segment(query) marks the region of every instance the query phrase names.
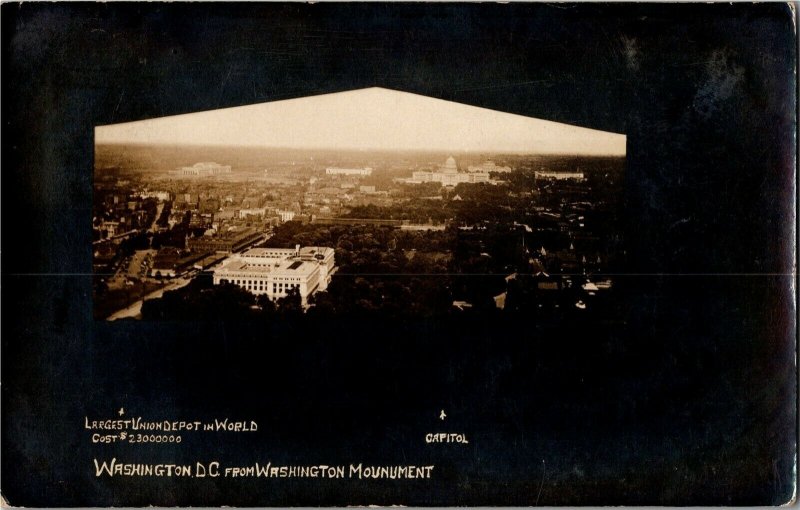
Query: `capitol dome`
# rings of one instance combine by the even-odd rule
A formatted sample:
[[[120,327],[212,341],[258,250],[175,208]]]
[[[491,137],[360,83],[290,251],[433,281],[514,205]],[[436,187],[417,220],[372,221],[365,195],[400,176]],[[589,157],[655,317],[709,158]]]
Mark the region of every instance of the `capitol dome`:
[[[445,164],[441,168],[442,173],[457,173],[457,165],[455,159],[451,156],[447,158]]]

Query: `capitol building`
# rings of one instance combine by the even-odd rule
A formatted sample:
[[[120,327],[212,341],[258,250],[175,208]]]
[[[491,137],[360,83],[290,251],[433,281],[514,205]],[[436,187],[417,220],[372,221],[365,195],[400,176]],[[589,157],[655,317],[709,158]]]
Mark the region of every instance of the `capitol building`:
[[[418,184],[430,182],[439,182],[443,186],[455,186],[460,183],[472,183],[489,182],[489,173],[484,171],[472,172],[459,172],[456,161],[451,155],[442,166],[441,164],[437,171],[413,171],[411,179],[404,179],[407,184]]]

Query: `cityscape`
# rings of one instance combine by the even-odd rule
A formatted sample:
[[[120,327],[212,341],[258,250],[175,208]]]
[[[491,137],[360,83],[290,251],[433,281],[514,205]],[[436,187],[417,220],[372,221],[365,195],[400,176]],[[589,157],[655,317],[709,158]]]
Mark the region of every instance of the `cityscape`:
[[[192,133],[190,128],[177,129],[175,117],[141,122],[128,132],[148,134],[125,138],[125,125],[96,128],[93,222],[94,317],[98,320],[142,319],[146,320],[241,319],[288,314],[376,313],[424,316],[519,313],[551,318],[604,312],[626,258],[619,225],[624,175],[624,136],[568,126],[382,89],[367,90],[307,98],[312,102],[331,101],[338,120],[321,119],[322,128],[294,128],[291,119],[308,115],[304,99],[271,103],[294,139],[269,140],[276,128],[247,123],[262,135],[256,142],[233,144],[218,134]],[[352,102],[378,106],[369,118],[379,117],[388,109],[386,124],[419,103],[432,105],[433,115],[381,133],[377,122],[360,132],[354,120],[335,125]],[[243,121],[226,119],[224,110],[197,115],[213,115],[220,132],[229,133]],[[324,130],[348,136],[331,135],[332,148],[313,141]],[[449,124],[470,123],[471,129],[434,125],[444,116]],[[414,127],[424,123],[434,128],[425,140]],[[162,122],[191,140],[169,137]],[[209,122],[196,116],[182,121],[188,127]],[[599,150],[604,138],[612,149]]]

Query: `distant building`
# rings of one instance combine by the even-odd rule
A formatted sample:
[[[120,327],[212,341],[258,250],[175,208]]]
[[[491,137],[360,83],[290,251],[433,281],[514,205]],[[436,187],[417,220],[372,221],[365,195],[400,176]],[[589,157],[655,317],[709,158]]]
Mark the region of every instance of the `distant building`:
[[[483,172],[488,173],[490,172],[507,173],[512,171],[511,167],[507,166],[498,166],[492,161],[487,161],[480,165],[473,165],[468,167],[468,172]]]
[[[120,233],[120,223],[115,221],[104,221],[100,226],[99,231],[105,231],[106,233],[105,237],[109,238],[114,236]]]
[[[188,246],[193,252],[204,253],[232,253],[240,251],[264,239],[264,234],[252,228],[248,228],[240,231],[230,231],[220,235],[210,236],[204,236],[188,239]]]
[[[249,216],[263,217],[266,213],[267,209],[263,207],[261,208],[254,208],[240,209],[238,215],[240,219],[245,219]]]
[[[326,170],[326,175],[335,175],[358,176],[370,176],[372,172],[372,168],[368,167],[360,168],[347,168],[328,167]]]
[[[300,295],[302,304],[307,305],[308,296],[327,287],[335,266],[334,249],[327,247],[298,247],[293,249],[277,248],[255,248],[228,258],[213,274],[213,284],[232,283],[257,295],[266,294],[272,301],[284,297],[293,289],[297,289]]]
[[[400,229],[406,231],[443,231],[447,228],[445,224],[436,225],[428,223],[429,224],[404,224],[400,226]]]
[[[440,172],[445,173],[457,173],[458,169],[456,161],[452,156],[449,156],[446,161],[445,164],[440,166]]]
[[[169,215],[167,223],[170,229],[175,225],[181,223],[184,221],[186,214],[185,212],[174,212]]]
[[[407,180],[408,183],[418,183],[433,182],[433,172],[429,171],[413,171],[411,179]]]
[[[205,228],[209,227],[212,223],[213,219],[213,215],[209,213],[202,214],[198,212],[194,211],[189,213],[190,215],[189,227],[194,228]]]
[[[154,258],[152,266],[150,270],[150,275],[154,277],[175,277],[185,273],[193,268],[196,262],[205,258],[205,254],[191,253],[187,253],[177,248],[171,247],[164,247],[159,250]]]
[[[441,164],[438,171],[414,171],[411,178],[404,181],[409,184],[417,184],[431,182],[437,182],[444,186],[455,186],[460,183],[472,183],[489,182],[490,177],[488,172],[458,172],[458,168],[454,158],[451,155],[442,166]]]
[[[219,210],[221,205],[219,200],[215,198],[201,198],[198,203],[198,207],[201,213],[214,213]]]
[[[143,198],[154,198],[160,201],[164,202],[169,201],[171,197],[169,192],[165,191],[147,191],[140,193],[139,197]]]
[[[157,276],[172,277],[176,276],[176,268],[181,257],[181,253],[179,249],[170,247],[166,247],[159,250],[154,258],[151,270],[151,276]]]
[[[234,218],[239,218],[240,210],[234,207],[227,207],[215,213],[214,216],[215,221],[230,220]]]
[[[331,217],[313,216],[311,220],[311,224],[336,225],[364,225],[383,226],[399,228],[405,223],[408,223],[408,220],[383,219],[363,218]]]
[[[279,176],[265,175],[259,179],[262,183],[269,184],[277,186],[285,187],[297,185],[301,183],[301,179],[297,178],[293,178],[284,176]],[[265,170],[265,173],[271,171],[269,170]]]
[[[282,210],[278,210],[277,213],[280,219],[281,223],[284,223],[293,220],[295,216],[295,212],[291,211]]]
[[[330,187],[326,187],[320,189],[307,191],[304,196],[304,202],[306,205],[315,204],[322,204],[339,203],[346,196],[346,191],[340,188]]]
[[[223,165],[213,162],[200,162],[193,165],[194,166],[185,167],[181,167],[174,171],[170,171],[171,174],[181,176],[209,176],[227,174],[231,173],[231,165]]]
[[[550,171],[535,171],[535,178],[538,179],[563,180],[576,180],[580,181],[584,180],[584,176],[583,172]]]
[[[193,195],[189,193],[180,193],[175,195],[174,204],[175,208],[191,209],[197,206],[199,202],[199,198],[197,195]]]

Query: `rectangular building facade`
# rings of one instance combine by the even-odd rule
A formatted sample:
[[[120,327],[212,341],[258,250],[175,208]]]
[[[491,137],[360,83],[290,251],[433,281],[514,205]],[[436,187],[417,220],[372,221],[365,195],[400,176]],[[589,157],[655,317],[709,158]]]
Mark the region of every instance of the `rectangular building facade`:
[[[461,183],[474,183],[489,182],[490,176],[488,172],[456,173],[452,173],[424,171],[413,171],[411,179],[405,180],[409,184],[417,184],[431,182],[439,182],[443,186],[455,186]]]
[[[569,180],[575,180],[580,181],[584,180],[584,176],[583,172],[573,172],[551,171],[535,171],[535,178],[538,179]]]
[[[328,167],[326,170],[326,175],[337,175],[360,176],[369,176],[372,172],[372,168],[368,167],[362,168],[345,168]]]
[[[231,257],[220,267],[214,271],[213,284],[232,283],[257,295],[267,295],[272,301],[287,296],[292,289],[298,289],[303,306],[307,306],[309,296],[318,291],[326,290],[335,266],[334,249],[326,247],[298,247],[294,248],[254,248]]]
[[[247,229],[240,232],[209,236],[202,236],[188,239],[188,246],[193,251],[211,253],[220,252],[227,253],[236,252],[251,246],[264,239],[264,234],[254,229]]]
[[[200,162],[188,167],[181,167],[174,171],[170,171],[170,174],[181,176],[211,176],[231,173],[231,165],[223,165],[213,162]]]

